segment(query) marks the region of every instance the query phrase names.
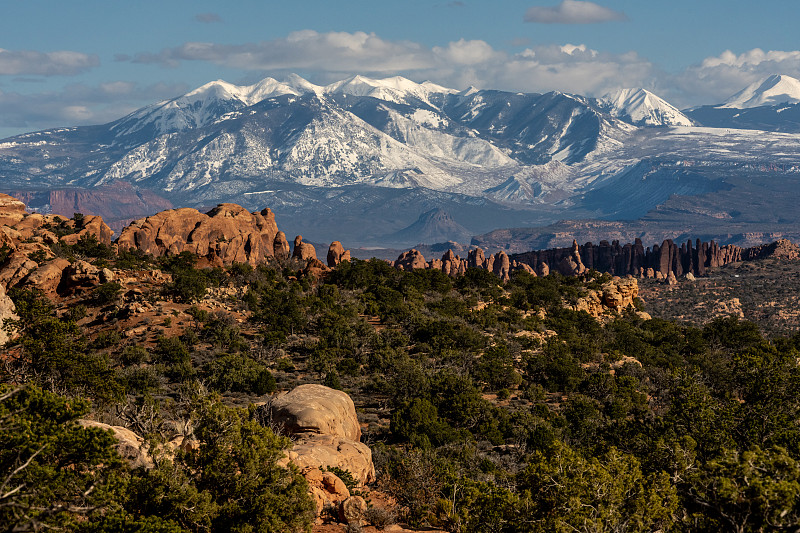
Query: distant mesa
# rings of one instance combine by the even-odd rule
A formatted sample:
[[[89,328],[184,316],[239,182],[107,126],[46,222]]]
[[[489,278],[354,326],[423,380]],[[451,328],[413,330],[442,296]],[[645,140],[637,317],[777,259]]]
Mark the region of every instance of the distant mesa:
[[[100,216],[117,233],[132,221],[173,207],[172,203],[152,190],[136,187],[125,181],[119,181],[103,186],[89,189],[81,188],[53,188],[34,190],[7,190],[1,191],[24,202],[28,209],[45,214],[58,215],[69,218],[75,213],[90,214]]]

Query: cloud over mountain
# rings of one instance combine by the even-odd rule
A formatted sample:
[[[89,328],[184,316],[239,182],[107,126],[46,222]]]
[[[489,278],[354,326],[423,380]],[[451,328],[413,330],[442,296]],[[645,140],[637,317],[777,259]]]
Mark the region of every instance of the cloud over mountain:
[[[69,76],[84,72],[99,65],[100,61],[97,55],[89,54],[66,50],[50,52],[44,52],[29,50],[9,50],[0,48],[0,75],[28,75],[51,76]]]
[[[380,75],[399,74],[418,79],[428,79],[451,86],[501,87],[505,89],[527,92],[545,92],[553,90],[590,94],[610,90],[618,85],[637,86],[654,72],[649,62],[634,52],[615,54],[588,49],[585,45],[554,45],[529,47],[516,54],[495,48],[485,41],[461,39],[443,45],[429,47],[417,42],[387,40],[373,33],[357,32],[333,32],[321,33],[310,29],[289,33],[285,38],[236,45],[190,42],[154,53],[142,52],[129,59],[135,63],[176,66],[185,61],[203,61],[229,68],[238,68],[266,75],[283,72],[302,71],[319,81],[328,81],[357,72]]]
[[[87,125],[108,122],[119,118],[123,115],[141,106],[160,100],[173,97],[186,91],[189,87],[184,84],[158,84],[146,85],[125,81],[116,81],[97,85],[69,84],[60,91],[47,91],[36,93],[0,92],[0,127],[23,127],[35,129],[68,125]]]

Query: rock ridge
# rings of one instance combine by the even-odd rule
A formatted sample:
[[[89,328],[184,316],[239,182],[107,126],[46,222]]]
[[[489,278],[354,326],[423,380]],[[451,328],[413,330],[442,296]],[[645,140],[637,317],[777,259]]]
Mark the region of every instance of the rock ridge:
[[[785,259],[800,259],[800,248],[786,239],[750,248],[744,248],[734,245],[719,246],[715,241],[705,242],[688,240],[680,245],[669,239],[646,249],[639,238],[633,243],[621,244],[616,239],[610,243],[605,240],[596,245],[590,242],[580,245],[573,241],[573,247],[532,251],[511,255],[512,259],[529,266],[538,271],[541,265],[548,265],[550,272],[555,268],[565,275],[569,275],[569,264],[582,265],[586,268],[618,276],[652,277],[666,280],[671,273],[677,278],[690,274],[704,277],[709,269],[723,266],[729,263],[774,257]],[[568,268],[561,268],[565,263]]]

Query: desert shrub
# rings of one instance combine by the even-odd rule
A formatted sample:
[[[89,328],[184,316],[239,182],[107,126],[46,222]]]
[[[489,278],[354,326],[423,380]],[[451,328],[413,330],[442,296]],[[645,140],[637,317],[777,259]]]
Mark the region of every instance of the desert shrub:
[[[150,354],[144,347],[138,346],[126,346],[123,350],[119,357],[120,361],[123,365],[134,365],[149,362],[150,360]]]
[[[209,387],[219,392],[238,392],[262,395],[272,392],[276,389],[275,380],[268,368],[262,363],[258,362],[243,354],[226,354],[217,357],[203,366],[200,373],[205,379]]]
[[[9,330],[19,335],[11,342],[21,349],[8,362],[11,368],[15,368],[33,382],[49,390],[64,390],[72,394],[88,394],[96,400],[103,402],[111,401],[121,395],[122,389],[115,378],[106,356],[94,353],[88,347],[81,328],[70,318],[56,316],[54,306],[40,291],[33,289],[11,289],[8,294],[14,302],[19,319],[10,321],[7,325]]]
[[[117,345],[122,339],[120,333],[114,330],[110,330],[108,331],[100,332],[95,338],[90,345],[91,348],[96,349],[102,349]]]
[[[116,267],[120,269],[134,269],[147,268],[151,266],[153,262],[153,257],[140,250],[135,248],[133,249],[122,249],[118,250],[115,262]]]
[[[122,285],[117,282],[114,281],[110,282],[104,283],[96,287],[91,294],[92,300],[99,305],[106,305],[116,301],[121,293],[122,289]]]
[[[95,428],[87,429],[78,425],[76,420],[87,415],[90,403],[80,398],[64,398],[31,385],[15,388],[0,384],[0,474],[5,486],[0,507],[0,529],[5,531],[78,530],[85,524],[100,519],[105,513],[117,508],[124,497],[126,470],[116,451],[116,439],[108,432]]]
[[[90,258],[103,259],[113,259],[116,255],[113,248],[99,241],[96,235],[87,233],[80,236],[79,240],[72,246],[72,250],[73,254]]]
[[[128,507],[137,514],[160,517],[175,522],[188,531],[247,531],[255,533],[282,532],[299,532],[308,530],[314,517],[314,505],[307,492],[307,483],[296,470],[284,468],[277,463],[291,443],[288,439],[278,436],[252,419],[248,412],[227,407],[219,403],[205,400],[197,410],[197,427],[195,433],[203,445],[198,453],[179,453],[174,461],[162,461],[152,470],[144,472],[131,483]]]
[[[160,389],[161,381],[160,375],[156,369],[150,365],[146,367],[129,367],[124,369],[119,372],[119,380],[125,388],[128,394],[137,394],[141,395],[155,392]]]

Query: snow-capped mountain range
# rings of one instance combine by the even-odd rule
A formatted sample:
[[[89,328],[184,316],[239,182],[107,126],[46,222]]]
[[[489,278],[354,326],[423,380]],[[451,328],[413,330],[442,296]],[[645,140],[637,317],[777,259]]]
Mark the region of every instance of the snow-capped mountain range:
[[[557,92],[543,94],[448,88],[429,82],[417,83],[398,76],[379,80],[358,76],[320,87],[294,74],[283,81],[268,78],[248,87],[217,80],[174,99],[151,105],[107,125],[49,130],[0,140],[0,173],[6,190],[40,190],[67,187],[90,189],[123,181],[163,195],[177,205],[206,206],[229,200],[253,209],[268,206],[302,226],[315,211],[337,220],[338,224],[318,224],[332,233],[352,219],[351,238],[370,243],[409,225],[422,213],[446,205],[459,223],[476,232],[501,226],[500,217],[516,223],[542,222],[574,213],[597,216],[646,212],[674,194],[704,194],[721,188],[723,182],[687,171],[680,161],[732,167],[766,156],[792,168],[800,162],[798,138],[739,132],[722,141],[701,117],[732,121],[750,113],[771,113],[780,118],[774,130],[782,131],[800,109],[800,81],[779,75],[744,90],[722,104],[683,112],[645,89],[623,89],[597,99]],[[633,207],[623,196],[641,198]],[[752,151],[767,142],[767,153]]]

